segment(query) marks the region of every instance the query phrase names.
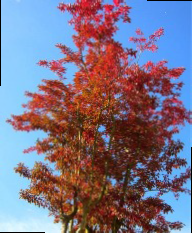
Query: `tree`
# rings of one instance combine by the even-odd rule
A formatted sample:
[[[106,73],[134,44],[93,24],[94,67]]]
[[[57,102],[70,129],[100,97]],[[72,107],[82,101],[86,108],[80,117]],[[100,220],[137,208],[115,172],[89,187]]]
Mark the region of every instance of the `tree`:
[[[38,154],[44,154],[46,163],[36,162],[33,168],[29,168],[20,162],[15,171],[31,181],[29,188],[21,191],[19,196],[29,202],[49,210],[51,215],[55,216],[55,222],[62,222],[62,232],[130,232],[157,232],[162,233],[169,232],[173,229],[181,229],[183,224],[179,222],[168,222],[164,215],[173,211],[171,206],[163,201],[162,195],[169,192],[173,192],[177,198],[180,193],[191,193],[183,186],[191,176],[191,171],[189,167],[179,176],[173,176],[175,170],[187,166],[186,159],[178,157],[183,147],[183,142],[173,139],[174,134],[179,133],[180,126],[190,121],[190,113],[185,108],[179,98],[183,83],[174,81],[184,72],[184,68],[178,68],[168,69],[166,60],[155,63],[149,61],[141,66],[138,61],[140,56],[145,50],[157,51],[156,41],[165,33],[162,27],[146,39],[140,29],[136,29],[137,36],[129,39],[137,44],[137,49],[123,48],[122,44],[114,40],[114,34],[118,31],[117,22],[122,19],[124,23],[130,23],[129,13],[130,9],[123,0],[114,0],[112,4],[105,4],[100,0],[76,0],[74,4],[60,3],[58,7],[62,12],[68,11],[72,16],[70,22],[76,32],[73,36],[73,40],[76,46],[76,52],[61,43],[56,45],[65,57],[54,61],[41,60],[38,64],[53,71],[60,78],[53,80],[43,80],[37,93],[26,92],[26,96],[32,99],[23,107],[27,110],[21,115],[13,115],[8,121],[16,130],[27,131],[41,130],[48,135],[44,140],[38,140],[34,146],[23,152],[27,153],[35,150]],[[74,63],[78,68],[72,84],[65,84],[66,63]]]

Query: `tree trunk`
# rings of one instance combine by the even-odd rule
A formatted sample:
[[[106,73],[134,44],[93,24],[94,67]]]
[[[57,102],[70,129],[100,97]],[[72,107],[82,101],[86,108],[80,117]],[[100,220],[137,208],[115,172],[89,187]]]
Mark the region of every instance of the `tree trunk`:
[[[69,233],[72,233],[73,231],[73,219],[71,219],[69,223]]]
[[[88,232],[87,229],[87,218],[89,211],[89,210],[88,206],[84,206],[83,211],[83,215],[81,224],[77,232],[80,233],[84,233]]]
[[[63,222],[62,224],[61,233],[67,233],[68,227],[68,222]]]
[[[115,215],[112,225],[112,233],[118,233],[120,228],[121,228],[122,222],[120,219],[119,221]]]
[[[87,233],[94,233],[94,232],[91,227],[90,228],[87,224],[87,228],[85,229],[87,229]]]
[[[76,232],[81,233],[89,233],[89,230],[87,228],[83,230],[80,229]]]

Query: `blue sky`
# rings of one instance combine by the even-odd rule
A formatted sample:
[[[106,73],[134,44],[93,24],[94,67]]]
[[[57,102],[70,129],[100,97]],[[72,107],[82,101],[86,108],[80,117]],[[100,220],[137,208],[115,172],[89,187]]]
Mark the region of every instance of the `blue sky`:
[[[40,132],[30,133],[16,132],[5,121],[12,114],[18,114],[22,113],[21,105],[27,101],[24,95],[25,90],[35,91],[43,78],[53,78],[55,77],[51,72],[36,65],[40,59],[56,59],[62,56],[59,51],[54,45],[57,43],[64,43],[69,46],[73,47],[71,36],[73,32],[67,21],[70,17],[61,13],[56,7],[60,1],[58,0],[2,0],[2,85],[0,88],[0,103],[1,107],[0,114],[0,183],[1,190],[0,195],[0,231],[10,232],[15,231],[44,231],[47,233],[60,233],[60,226],[52,223],[52,218],[47,216],[47,211],[29,204],[23,200],[19,200],[19,189],[27,187],[28,182],[14,173],[13,168],[21,161],[30,166],[37,160],[43,159],[35,154],[24,155],[22,151],[32,145],[38,137],[44,136]],[[139,26],[148,36],[160,27],[165,27],[165,35],[159,42],[159,48],[158,53],[145,53],[141,59],[141,63],[147,60],[157,61],[164,59],[168,60],[170,67],[184,66],[188,70],[182,75],[181,79],[185,84],[183,89],[181,98],[184,102],[186,108],[190,109],[190,76],[191,30],[191,3],[186,1],[171,2],[173,1],[148,2],[145,0],[129,0],[128,3],[133,8],[130,15],[133,22],[129,25],[119,25],[121,31],[117,34],[116,38],[127,46],[133,46],[128,40],[130,36],[134,36],[134,32]],[[182,220],[187,226],[180,232],[185,233],[191,232],[190,217],[191,208],[190,205],[190,197],[182,195],[179,201],[175,201],[172,195],[167,195],[165,198],[167,202],[171,204],[175,210],[174,214],[168,216],[170,220]],[[190,130],[188,124],[178,136],[185,144],[184,152],[181,155],[190,161]],[[74,71],[74,70],[67,73],[70,82]]]

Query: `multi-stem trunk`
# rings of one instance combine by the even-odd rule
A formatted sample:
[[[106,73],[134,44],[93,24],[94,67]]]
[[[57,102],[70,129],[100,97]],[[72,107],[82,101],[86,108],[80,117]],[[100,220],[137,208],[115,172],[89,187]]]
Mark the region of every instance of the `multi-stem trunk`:
[[[73,219],[71,219],[69,223],[69,233],[72,233],[73,231]]]
[[[87,229],[87,219],[90,209],[89,211],[89,206],[87,203],[85,206],[84,204],[83,210],[83,214],[81,224],[77,232],[79,233],[83,233],[88,232]]]
[[[62,222],[61,233],[67,233],[68,227],[68,222],[66,221],[67,222]]]
[[[120,201],[120,207],[124,207],[123,206],[125,202],[125,195],[127,191],[127,186],[129,182],[130,177],[131,169],[133,165],[134,164],[129,164],[128,163],[127,168],[124,180],[123,188],[122,192],[123,190],[123,195]],[[115,216],[113,221],[112,228],[112,233],[117,233],[121,227],[123,220],[120,220],[116,217],[118,216]]]

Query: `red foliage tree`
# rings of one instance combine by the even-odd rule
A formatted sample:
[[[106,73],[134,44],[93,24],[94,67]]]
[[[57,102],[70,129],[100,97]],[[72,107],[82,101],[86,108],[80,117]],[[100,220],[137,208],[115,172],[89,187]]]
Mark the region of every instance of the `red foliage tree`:
[[[176,79],[183,73],[184,68],[168,69],[166,60],[155,63],[150,61],[143,65],[139,65],[138,60],[140,53],[146,50],[157,51],[156,42],[164,32],[162,27],[146,39],[140,29],[136,29],[137,36],[129,39],[137,44],[137,50],[122,47],[113,37],[118,29],[116,23],[122,19],[124,23],[130,22],[129,13],[130,7],[120,0],[114,0],[114,4],[103,4],[101,0],[76,0],[75,4],[66,4],[62,3],[57,7],[63,12],[68,11],[72,16],[70,22],[74,27],[76,34],[72,36],[77,49],[73,51],[65,45],[60,44],[56,45],[64,55],[62,59],[51,61],[41,60],[38,65],[46,67],[57,74],[60,79],[52,80],[43,80],[43,84],[39,85],[39,93],[26,92],[26,96],[32,99],[23,107],[27,110],[20,116],[13,115],[9,121],[16,130],[27,131],[42,130],[48,135],[45,139],[37,141],[36,145],[26,150],[26,153],[33,151],[44,154],[47,163],[37,162],[31,170],[23,164],[19,164],[15,171],[31,181],[29,188],[20,192],[21,197],[29,202],[48,209],[51,215],[55,216],[55,222],[62,222],[62,232],[130,232],[155,232],[164,233],[169,232],[173,229],[181,229],[183,225],[179,222],[170,222],[166,220],[164,214],[172,212],[172,208],[161,199],[162,194],[173,192],[177,198],[180,193],[190,193],[184,186],[191,174],[190,167],[179,176],[173,177],[173,170],[188,166],[186,160],[178,156],[183,147],[183,142],[173,140],[173,135],[179,132],[179,126],[190,121],[190,114],[185,108],[179,98],[180,93],[183,83],[171,80]],[[74,63],[78,68],[72,84],[65,85],[65,67],[66,63]]]

